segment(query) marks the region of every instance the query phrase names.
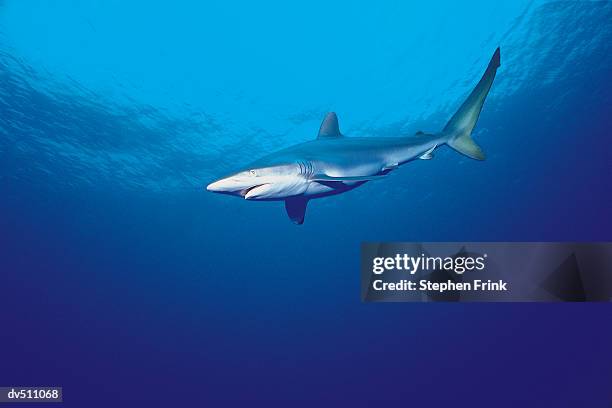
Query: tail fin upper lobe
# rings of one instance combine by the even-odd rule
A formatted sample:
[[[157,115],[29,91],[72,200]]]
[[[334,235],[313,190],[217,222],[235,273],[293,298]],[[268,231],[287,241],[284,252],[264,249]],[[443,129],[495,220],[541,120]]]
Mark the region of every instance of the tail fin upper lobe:
[[[459,152],[471,158],[479,160],[484,160],[485,156],[479,146],[475,143],[471,137],[471,133],[476,124],[486,98],[494,80],[497,69],[500,65],[500,49],[497,48],[483,76],[469,96],[445,126],[443,133],[448,135],[448,145]]]

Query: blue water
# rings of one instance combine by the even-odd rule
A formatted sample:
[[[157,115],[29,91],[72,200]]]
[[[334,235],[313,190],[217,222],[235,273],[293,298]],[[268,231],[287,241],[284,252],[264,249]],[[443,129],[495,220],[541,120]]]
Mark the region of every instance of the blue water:
[[[145,405],[150,406],[302,405],[405,406],[609,406],[612,401],[612,320],[609,306],[592,304],[361,304],[359,297],[359,246],[362,241],[611,240],[612,2],[471,1],[467,2],[275,2],[31,1],[3,0],[0,9],[0,385],[63,385],[67,406]],[[282,203],[255,203],[207,192],[202,188],[213,179],[277,149],[314,138],[325,111],[337,111],[343,133],[352,136],[396,136],[441,129],[481,75],[496,46],[501,46],[502,64],[473,136],[487,154],[486,162],[473,161],[443,147],[433,160],[407,164],[386,179],[336,197],[311,202],[304,226],[295,226],[287,219]]]

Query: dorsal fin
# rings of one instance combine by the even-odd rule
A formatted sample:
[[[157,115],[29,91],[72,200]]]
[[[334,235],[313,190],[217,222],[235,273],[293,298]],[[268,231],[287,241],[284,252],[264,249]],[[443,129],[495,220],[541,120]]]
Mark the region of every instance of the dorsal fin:
[[[338,138],[343,136],[340,132],[337,115],[333,112],[328,112],[321,124],[317,138],[317,139],[334,138]]]

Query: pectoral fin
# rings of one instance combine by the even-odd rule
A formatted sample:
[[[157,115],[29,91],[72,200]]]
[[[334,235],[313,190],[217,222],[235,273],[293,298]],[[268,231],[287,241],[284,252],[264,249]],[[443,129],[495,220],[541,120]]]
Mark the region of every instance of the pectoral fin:
[[[289,217],[291,221],[298,225],[303,224],[307,205],[308,201],[309,200],[301,196],[288,197],[290,198],[285,199],[285,208]]]

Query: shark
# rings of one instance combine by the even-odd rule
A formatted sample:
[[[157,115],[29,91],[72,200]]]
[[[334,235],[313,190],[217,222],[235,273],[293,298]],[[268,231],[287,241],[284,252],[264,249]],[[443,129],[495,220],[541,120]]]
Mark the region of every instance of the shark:
[[[361,186],[370,181],[381,180],[401,166],[415,160],[431,160],[436,149],[446,145],[471,159],[484,160],[486,156],[471,136],[500,64],[500,51],[499,46],[495,51],[481,79],[441,131],[429,133],[421,131],[409,136],[387,137],[346,137],[341,133],[337,115],[333,112],[327,113],[321,124],[316,139],[294,145],[267,155],[234,172],[207,185],[206,189],[212,192],[237,196],[249,201],[284,201],[286,212],[290,220],[296,224],[303,224],[307,206],[310,200],[341,194]]]

